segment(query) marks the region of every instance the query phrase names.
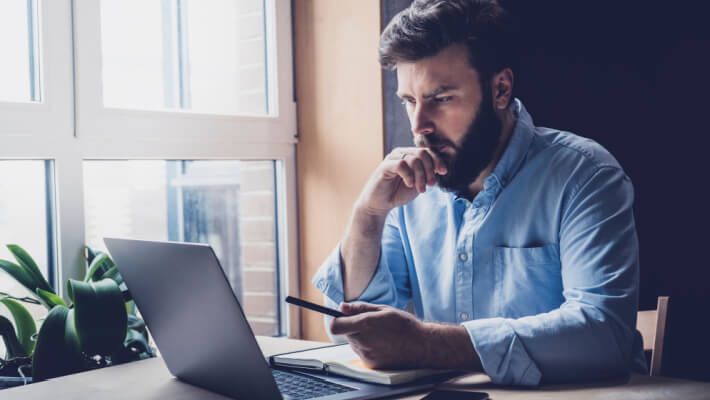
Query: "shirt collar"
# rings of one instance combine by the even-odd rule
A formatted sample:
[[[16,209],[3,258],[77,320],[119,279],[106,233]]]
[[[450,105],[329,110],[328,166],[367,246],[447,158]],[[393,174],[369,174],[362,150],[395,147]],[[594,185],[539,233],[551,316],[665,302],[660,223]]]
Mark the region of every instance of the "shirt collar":
[[[534,136],[534,126],[532,118],[520,100],[515,98],[511,106],[516,120],[515,125],[508,144],[501,158],[491,174],[484,183],[484,191],[487,186],[491,185],[496,181],[500,185],[501,189],[509,183],[521,167],[523,163]]]

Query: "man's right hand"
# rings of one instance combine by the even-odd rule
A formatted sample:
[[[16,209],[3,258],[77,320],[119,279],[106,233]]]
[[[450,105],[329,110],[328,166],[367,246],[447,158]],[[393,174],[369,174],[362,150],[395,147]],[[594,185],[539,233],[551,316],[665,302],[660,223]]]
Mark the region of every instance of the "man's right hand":
[[[411,201],[426,190],[426,186],[436,184],[435,174],[443,175],[447,173],[446,166],[439,157],[427,148],[409,147],[411,148],[398,148],[391,152],[378,166],[368,181],[355,205],[351,219],[341,243],[341,254],[344,296],[346,301],[357,299],[368,285],[375,271],[380,252],[380,243],[386,217],[390,210]]]
[[[383,217],[392,209],[407,203],[411,201],[426,190],[426,186],[436,184],[435,174],[446,175],[447,167],[440,157],[428,148],[414,147],[395,148],[378,166],[368,181],[360,195],[356,205],[356,209],[369,215]]]

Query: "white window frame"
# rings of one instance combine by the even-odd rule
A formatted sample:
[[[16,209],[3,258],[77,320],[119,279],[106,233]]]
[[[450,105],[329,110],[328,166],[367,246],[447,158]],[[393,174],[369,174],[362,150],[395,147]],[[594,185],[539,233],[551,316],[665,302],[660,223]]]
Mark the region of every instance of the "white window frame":
[[[83,247],[85,240],[83,160],[147,159],[172,160],[277,160],[277,199],[279,295],[299,293],[298,276],[296,182],[296,104],[293,97],[291,2],[284,0],[265,0],[268,32],[269,58],[268,70],[269,82],[276,82],[275,90],[269,93],[270,116],[239,116],[202,114],[183,111],[152,111],[103,108],[100,30],[100,0],[39,0],[40,16],[40,69],[42,74],[41,103],[18,103],[0,102],[0,159],[49,159],[54,161],[55,187],[58,291],[62,291],[66,279],[83,277]],[[288,307],[279,304],[282,331],[292,338],[300,335],[300,320],[298,313],[290,314]]]

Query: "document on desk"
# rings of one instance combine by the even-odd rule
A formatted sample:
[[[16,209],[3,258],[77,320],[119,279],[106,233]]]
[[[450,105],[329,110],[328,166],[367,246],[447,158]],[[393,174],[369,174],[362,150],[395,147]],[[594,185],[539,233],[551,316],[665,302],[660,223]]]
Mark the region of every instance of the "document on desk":
[[[314,349],[271,356],[270,361],[272,365],[276,366],[300,369],[318,370],[368,382],[386,385],[396,385],[410,382],[423,377],[447,373],[452,371],[421,369],[397,370],[377,370],[366,367],[359,357],[348,344],[329,346]]]

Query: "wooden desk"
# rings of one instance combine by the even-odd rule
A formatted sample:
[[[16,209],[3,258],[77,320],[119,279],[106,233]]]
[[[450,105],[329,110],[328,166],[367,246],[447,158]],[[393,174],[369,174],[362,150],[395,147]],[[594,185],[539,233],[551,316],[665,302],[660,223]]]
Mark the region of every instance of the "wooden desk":
[[[4,400],[46,399],[57,398],[64,400],[124,399],[223,400],[227,398],[181,382],[171,376],[161,360],[156,358],[68,376],[26,386],[0,391],[0,397]],[[628,382],[621,382],[587,385],[552,385],[534,389],[504,388],[492,386],[485,375],[473,374],[445,383],[441,387],[482,391],[488,392],[491,399],[529,400],[546,399],[565,399],[584,400],[589,399],[622,400],[678,399],[691,400],[710,399],[710,383],[706,383],[684,380],[634,375]],[[277,338],[257,337],[265,355],[310,348],[323,343]],[[421,399],[425,393],[405,397],[405,399]]]

